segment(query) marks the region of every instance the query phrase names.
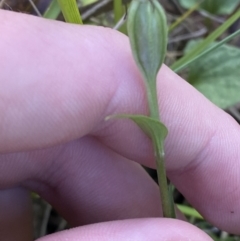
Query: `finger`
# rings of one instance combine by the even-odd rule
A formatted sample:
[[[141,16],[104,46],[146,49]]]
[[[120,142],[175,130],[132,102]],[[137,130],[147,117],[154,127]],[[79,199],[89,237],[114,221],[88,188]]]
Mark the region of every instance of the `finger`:
[[[32,222],[31,203],[29,195],[27,191],[22,188],[15,188],[8,190],[2,190],[0,193],[0,240],[14,241],[18,240],[19,241],[31,241],[33,237],[32,228]]]
[[[119,221],[102,223],[98,224],[90,225],[61,232],[38,239],[37,241],[62,241],[66,240],[83,241],[85,240],[90,241],[99,241],[103,240],[106,241],[110,240],[119,241],[129,241],[127,240],[136,241],[144,241],[148,240],[155,241],[161,240],[168,241],[176,241],[174,240],[185,241],[191,240],[200,241],[211,241],[212,239],[206,234],[200,230],[193,226],[185,222],[175,220],[167,219],[135,219],[133,220]]]
[[[17,180],[8,179],[8,183],[13,182],[21,183],[22,186],[37,193],[50,203],[71,225],[75,226],[89,224],[99,222],[133,218],[148,217],[159,217],[162,213],[160,206],[160,197],[157,185],[153,181],[139,164],[130,161],[107,148],[97,140],[91,137],[85,137],[78,141],[72,142],[56,151],[52,160],[47,159],[48,165],[45,160],[34,159],[34,155],[23,155],[22,158],[18,157],[18,161],[24,160],[27,166],[32,166],[24,175],[20,174]],[[14,156],[8,154],[6,159],[0,161],[10,163],[15,161]],[[16,177],[15,170],[10,170],[6,175],[5,179],[12,176]],[[41,154],[38,158],[44,158]],[[35,165],[32,163],[40,163]]]
[[[72,226],[84,225],[99,222],[132,218],[149,217],[158,217],[162,216],[160,197],[157,185],[148,175],[139,164],[132,162],[117,154],[93,137],[85,137],[80,140],[66,144],[67,145],[34,152],[2,155],[0,158],[0,169],[2,173],[0,180],[0,188],[10,188],[11,186],[20,185],[28,189],[37,193],[50,203]],[[179,214],[178,217],[183,219],[183,216]]]
[[[0,122],[1,137],[0,142],[0,153],[26,150],[50,146],[80,137],[88,133],[104,117],[104,113],[118,85],[113,80],[122,70],[116,71],[113,54],[114,46],[109,49],[108,41],[118,43],[111,31],[103,29],[66,25],[60,22],[48,21],[42,19],[21,14],[16,14],[2,10],[0,16],[2,24],[0,28],[3,38],[0,44],[2,70],[0,74],[1,89],[0,94],[1,101],[0,108],[1,117]],[[99,50],[96,44],[96,36],[98,40]],[[84,64],[79,60],[84,57]],[[102,32],[105,36],[101,37]],[[103,78],[99,77],[106,74]],[[96,29],[96,33],[92,34]]]

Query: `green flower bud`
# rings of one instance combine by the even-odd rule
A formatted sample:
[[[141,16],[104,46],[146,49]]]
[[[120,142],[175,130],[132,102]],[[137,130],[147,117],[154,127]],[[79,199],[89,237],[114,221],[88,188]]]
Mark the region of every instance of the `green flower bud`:
[[[167,39],[168,31],[166,17],[163,8],[157,0],[133,0],[130,7],[129,12],[127,24],[128,28],[128,33],[134,58],[147,83],[151,82],[155,83],[157,74],[164,60],[166,52],[167,46]]]

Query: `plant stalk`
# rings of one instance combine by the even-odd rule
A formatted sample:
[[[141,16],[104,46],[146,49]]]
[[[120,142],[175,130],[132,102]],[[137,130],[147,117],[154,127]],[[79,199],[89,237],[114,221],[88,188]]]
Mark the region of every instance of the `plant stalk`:
[[[76,0],[58,0],[58,3],[60,7],[66,22],[70,23],[79,24],[83,24],[79,11],[78,6]]]
[[[175,218],[175,213],[173,200],[172,195],[172,191],[168,183],[166,172],[165,163],[165,161],[164,144],[158,143],[157,142],[152,140],[152,142],[154,146],[154,152],[156,163],[159,188],[161,199],[163,216],[166,217],[171,218]],[[147,95],[150,114],[150,117],[160,121],[160,116],[159,114],[158,101],[156,83],[155,81],[150,81],[147,85]]]

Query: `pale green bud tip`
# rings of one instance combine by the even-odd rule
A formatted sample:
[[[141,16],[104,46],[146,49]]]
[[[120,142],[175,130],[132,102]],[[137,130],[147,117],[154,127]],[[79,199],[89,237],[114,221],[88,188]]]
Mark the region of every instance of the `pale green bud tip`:
[[[146,81],[155,81],[158,72],[164,60],[166,52],[167,44],[167,38],[168,30],[166,18],[163,8],[157,0],[133,0],[130,7],[129,11],[128,22],[128,33],[134,58]]]

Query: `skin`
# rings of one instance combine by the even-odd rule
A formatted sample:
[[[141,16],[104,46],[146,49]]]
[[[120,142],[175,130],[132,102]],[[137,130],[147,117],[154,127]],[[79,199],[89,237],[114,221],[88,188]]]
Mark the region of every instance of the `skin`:
[[[78,26],[0,10],[0,30],[1,34],[0,49],[1,56],[0,91],[0,240],[17,241],[31,241],[31,209],[29,191],[35,191],[51,204],[70,224],[76,228],[41,238],[37,241],[120,240],[167,240],[196,240],[207,241],[211,239],[200,230],[190,224],[180,220],[162,219],[159,204],[160,200],[157,186],[147,175],[140,165],[156,168],[150,142],[132,122],[125,120],[117,120],[103,121],[107,115],[120,113],[147,114],[146,98],[142,79],[132,58],[128,38],[112,30],[98,27]],[[169,134],[166,141],[166,164],[168,175],[172,182],[204,217],[219,228],[240,235],[240,190],[239,186],[240,172],[240,126],[228,115],[212,104],[200,93],[164,65],[158,76],[158,86],[161,118],[169,129]]]

